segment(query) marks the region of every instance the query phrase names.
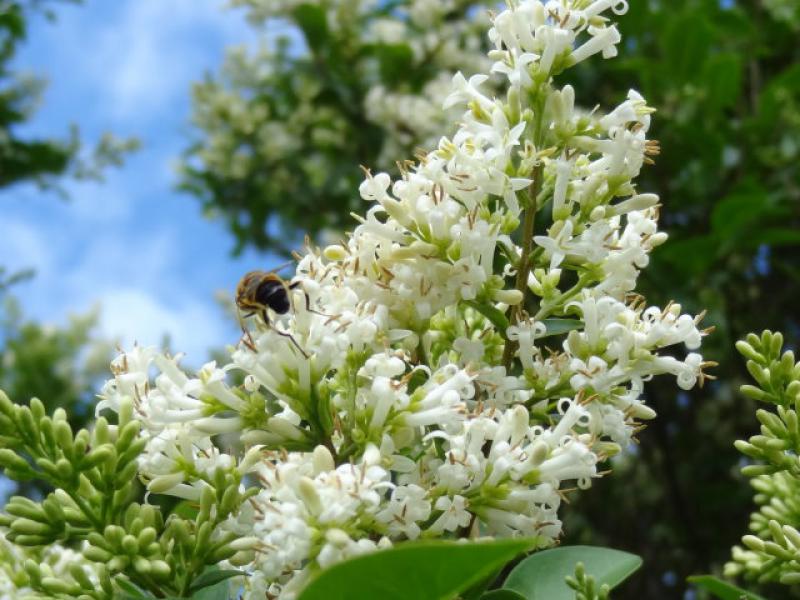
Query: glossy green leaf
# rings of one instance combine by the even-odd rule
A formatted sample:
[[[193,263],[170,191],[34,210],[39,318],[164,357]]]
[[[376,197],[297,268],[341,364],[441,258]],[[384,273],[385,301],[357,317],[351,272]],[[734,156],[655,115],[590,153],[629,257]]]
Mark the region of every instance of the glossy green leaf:
[[[449,541],[408,542],[393,548],[353,558],[321,572],[300,594],[299,600],[449,600],[459,593],[482,580],[518,555],[536,546],[537,539],[509,539],[487,542],[460,543]]]
[[[155,597],[153,595],[143,590],[128,580],[120,577],[114,579],[114,583],[122,593],[120,596],[123,600],[134,600],[151,599]]]
[[[468,300],[465,303],[479,312],[491,322],[504,337],[506,331],[510,325],[508,320],[504,313],[498,309],[493,305],[479,302],[474,300]]]
[[[512,590],[506,589],[500,589],[496,590],[492,590],[481,596],[481,600],[526,600],[524,596]]]
[[[511,571],[503,586],[519,593],[527,600],[574,600],[575,593],[565,582],[566,577],[573,574],[577,563],[582,562],[588,575],[594,576],[597,585],[608,584],[612,589],[626,579],[642,565],[642,559],[636,555],[608,548],[584,546],[565,546],[536,553],[522,561]]]
[[[581,320],[561,318],[552,318],[542,320],[546,328],[546,334],[541,337],[546,337],[563,334],[573,330],[582,328],[584,324]]]
[[[712,575],[699,575],[687,577],[687,580],[699,588],[709,592],[721,600],[766,600],[762,596],[749,592],[716,577]]]
[[[229,569],[225,569],[211,568],[213,569],[208,569],[193,581],[190,587],[190,593],[196,592],[202,589],[219,583],[236,576],[245,575],[244,571]]]

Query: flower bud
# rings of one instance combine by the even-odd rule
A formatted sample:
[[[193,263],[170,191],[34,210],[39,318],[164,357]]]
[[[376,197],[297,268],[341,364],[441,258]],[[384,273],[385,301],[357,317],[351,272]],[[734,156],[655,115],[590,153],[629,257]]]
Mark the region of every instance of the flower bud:
[[[307,477],[302,477],[299,481],[297,487],[298,494],[311,514],[317,515],[322,512],[323,507],[320,498],[313,481]]]
[[[314,469],[314,474],[316,475],[335,470],[335,465],[334,460],[332,455],[328,448],[322,445],[317,445],[313,452],[312,461]]]
[[[341,261],[345,259],[348,255],[347,251],[343,246],[339,244],[334,244],[326,247],[323,252],[324,257],[329,260],[334,261]]]

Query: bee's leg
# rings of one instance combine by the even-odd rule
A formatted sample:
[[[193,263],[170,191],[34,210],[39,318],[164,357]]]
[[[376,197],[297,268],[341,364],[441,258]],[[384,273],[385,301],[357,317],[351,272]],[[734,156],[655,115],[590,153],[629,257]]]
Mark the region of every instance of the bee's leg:
[[[297,341],[292,335],[287,332],[281,331],[275,327],[273,327],[272,330],[279,335],[289,338],[296,348],[298,349],[305,359],[309,359],[310,357],[308,353],[301,347]]]
[[[309,356],[299,344],[291,334],[282,331],[272,325],[268,318],[266,310],[263,310],[261,314],[267,327],[279,335],[289,338],[295,346],[301,353],[304,357],[308,360]]]
[[[244,319],[249,317],[255,313],[250,313],[247,315],[242,315],[241,311],[237,307],[237,317],[241,328],[243,333],[241,340],[250,351],[256,352],[256,348],[250,332],[245,326]]]
[[[310,301],[310,296],[303,290],[305,301],[305,307],[306,311],[315,314],[322,316],[328,317],[332,317],[333,315],[326,314],[311,308]],[[301,284],[301,282],[297,281],[288,285],[289,289],[294,289],[298,288]],[[336,314],[335,318],[339,318]]]

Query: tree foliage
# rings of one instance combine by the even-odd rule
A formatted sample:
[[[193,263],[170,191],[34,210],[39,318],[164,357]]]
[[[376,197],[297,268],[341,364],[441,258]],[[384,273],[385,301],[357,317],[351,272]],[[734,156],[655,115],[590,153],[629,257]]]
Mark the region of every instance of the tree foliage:
[[[43,11],[48,18],[53,19],[54,15],[51,5],[62,3],[78,3],[82,0],[29,0],[25,2],[10,0],[0,0],[0,188],[26,181],[33,181],[44,187],[57,187],[57,177],[66,173],[81,178],[100,178],[105,167],[119,165],[124,155],[138,147],[136,139],[119,139],[110,134],[105,134],[93,149],[83,153],[78,129],[73,125],[63,138],[44,138],[22,135],[17,132],[32,116],[41,99],[46,82],[39,77],[14,71],[12,63],[20,44],[26,39],[29,19],[34,12]]]
[[[195,140],[185,153],[182,169],[182,188],[199,197],[206,212],[223,217],[237,241],[237,252],[247,246],[289,253],[306,234],[316,236],[325,230],[341,231],[352,224],[350,213],[364,204],[355,191],[363,175],[358,165],[396,171],[396,157],[411,157],[416,147],[434,145],[449,123],[441,109],[441,94],[455,71],[476,72],[484,62],[482,18],[485,1],[459,0],[437,3],[396,1],[372,3],[361,0],[348,3],[242,0],[234,3],[247,7],[249,19],[264,35],[257,50],[231,49],[221,72],[196,84],[193,88]],[[414,5],[430,6],[431,11],[415,10]]]

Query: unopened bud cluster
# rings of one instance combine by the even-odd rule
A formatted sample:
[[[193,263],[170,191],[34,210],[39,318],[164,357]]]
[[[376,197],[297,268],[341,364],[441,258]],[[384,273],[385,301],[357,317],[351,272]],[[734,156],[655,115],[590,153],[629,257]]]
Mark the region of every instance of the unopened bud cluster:
[[[742,473],[750,478],[756,493],[754,499],[759,508],[750,517],[750,533],[742,538],[742,545],[733,547],[733,560],[726,565],[725,572],[728,576],[741,576],[761,583],[778,582],[788,585],[800,585],[800,470],[800,362],[796,362],[793,351],[783,351],[783,334],[764,331],[761,335],[749,334],[746,339],[737,343],[737,349],[747,360],[747,369],[757,385],[744,385],[741,389],[743,394],[770,407],[757,410],[756,415],[761,425],[759,433],[746,440],[736,441],[736,448],[753,461],[742,468]]]
[[[233,559],[240,548],[233,533],[220,531],[217,525],[237,511],[246,496],[239,476],[219,468],[200,493],[193,520],[173,514],[166,521],[158,507],[137,502],[139,461],[148,441],[141,434],[141,422],[134,418],[133,399],[120,402],[117,424],[109,424],[105,417],[98,417],[91,432],[84,429],[74,435],[63,410],[58,409],[52,417],[46,415],[42,403],[34,398],[27,407],[14,404],[0,391],[0,429],[4,432],[0,463],[8,476],[18,480],[40,479],[55,489],[39,502],[18,495],[9,499],[0,518],[0,598],[41,598],[72,597],[97,600],[115,597],[132,584],[145,591],[180,594],[187,591],[206,566]]]

